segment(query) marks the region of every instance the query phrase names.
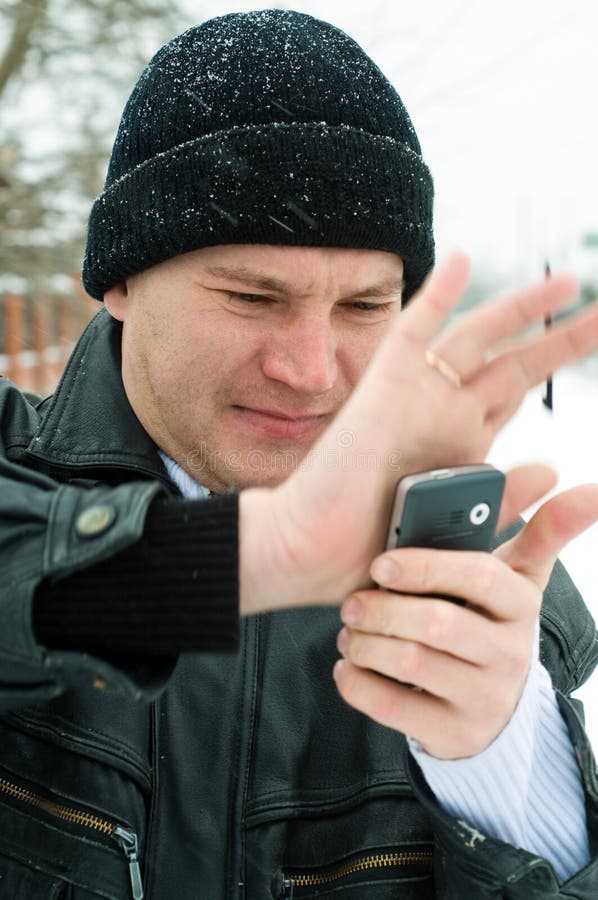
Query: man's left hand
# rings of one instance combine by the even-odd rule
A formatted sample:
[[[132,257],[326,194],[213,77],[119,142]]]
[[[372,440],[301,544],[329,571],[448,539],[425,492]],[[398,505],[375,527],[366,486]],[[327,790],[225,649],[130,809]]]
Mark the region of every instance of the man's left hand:
[[[430,755],[446,759],[467,757],[484,751],[510,720],[523,690],[534,647],[534,637],[544,589],[559,551],[573,538],[598,519],[598,485],[592,484],[571,489],[545,502],[519,534],[492,553],[404,548],[385,553],[373,562],[370,574],[383,590],[360,590],[345,601],[341,615],[345,626],[339,634],[338,647],[344,659],[337,663],[334,674],[337,686],[345,701],[376,721],[416,739]],[[458,605],[431,595],[441,594],[465,600],[465,605]],[[393,563],[395,571],[383,572],[383,563]]]

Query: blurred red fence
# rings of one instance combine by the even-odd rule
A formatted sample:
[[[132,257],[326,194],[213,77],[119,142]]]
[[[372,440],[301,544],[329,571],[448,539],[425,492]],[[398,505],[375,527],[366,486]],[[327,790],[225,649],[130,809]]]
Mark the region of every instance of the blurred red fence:
[[[98,303],[77,289],[71,294],[26,296],[12,293],[0,294],[0,373],[16,383],[21,389],[45,395],[51,392],[59,379],[74,344],[89,320],[99,309]]]

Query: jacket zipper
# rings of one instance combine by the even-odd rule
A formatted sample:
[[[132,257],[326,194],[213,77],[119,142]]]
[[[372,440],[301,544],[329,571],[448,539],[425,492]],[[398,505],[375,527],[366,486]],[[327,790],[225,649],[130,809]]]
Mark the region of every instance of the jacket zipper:
[[[381,870],[412,865],[431,865],[433,857],[432,851],[397,851],[363,856],[341,865],[334,869],[319,873],[308,873],[289,875],[283,875],[281,900],[293,900],[296,889],[302,889],[332,886],[337,882],[351,875],[368,870]]]
[[[132,896],[133,900],[143,900],[144,894],[138,852],[138,841],[137,834],[131,830],[94,814],[82,811],[66,805],[57,803],[11,782],[4,778],[0,778],[0,793],[11,798],[39,809],[48,815],[80,826],[108,836],[116,842],[124,853],[128,862]]]

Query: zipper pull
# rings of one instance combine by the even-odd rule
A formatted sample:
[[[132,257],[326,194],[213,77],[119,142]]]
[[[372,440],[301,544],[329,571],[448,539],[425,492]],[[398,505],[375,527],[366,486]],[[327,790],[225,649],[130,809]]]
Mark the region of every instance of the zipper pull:
[[[113,836],[121,846],[128,860],[132,894],[133,900],[143,900],[144,893],[138,856],[138,842],[137,835],[133,832],[120,827],[116,827],[113,832]]]
[[[282,891],[281,900],[293,900],[294,892],[294,878],[282,875]]]

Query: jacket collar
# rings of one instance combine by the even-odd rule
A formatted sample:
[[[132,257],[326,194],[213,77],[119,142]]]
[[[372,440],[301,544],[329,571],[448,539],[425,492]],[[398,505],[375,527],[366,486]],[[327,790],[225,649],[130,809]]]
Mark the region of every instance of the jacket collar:
[[[121,376],[121,341],[122,327],[103,308],[90,322],[75,347],[54,395],[44,406],[39,426],[26,451],[28,457],[51,466],[79,471],[94,469],[128,469],[140,477],[157,478],[173,489],[155,445],[136,417],[127,399]]]

